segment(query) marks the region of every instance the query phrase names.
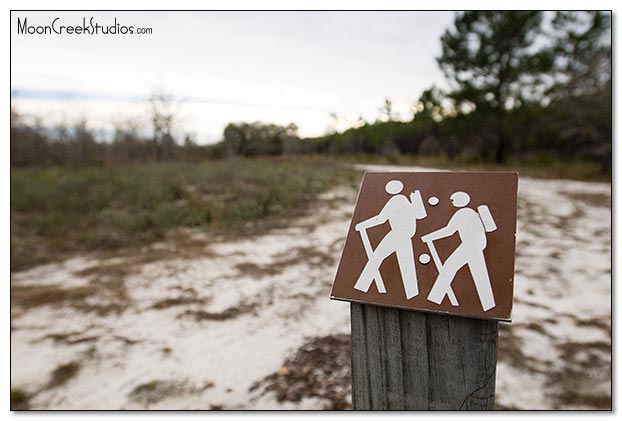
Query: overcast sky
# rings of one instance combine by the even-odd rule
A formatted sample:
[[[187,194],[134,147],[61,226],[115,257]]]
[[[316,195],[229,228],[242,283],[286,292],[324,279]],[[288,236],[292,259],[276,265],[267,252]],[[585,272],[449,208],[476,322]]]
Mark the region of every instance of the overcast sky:
[[[85,116],[93,128],[108,128],[113,121],[147,115],[145,99],[156,90],[166,90],[182,102],[178,106],[184,131],[192,132],[200,143],[218,140],[227,122],[258,120],[283,124],[294,122],[303,136],[322,135],[328,126],[330,112],[339,114],[341,128],[354,123],[360,115],[373,122],[385,98],[393,100],[395,110],[405,117],[422,91],[433,84],[445,86],[444,78],[435,61],[440,54],[440,36],[453,20],[453,12],[91,12],[13,12],[12,17],[11,84],[13,103],[19,112],[42,116],[46,125]],[[56,25],[81,25],[83,17],[91,18],[103,25],[112,25],[116,16],[119,25],[152,28],[152,35],[25,35],[17,33],[17,20],[27,18],[29,26],[51,25],[54,18],[60,17]]]

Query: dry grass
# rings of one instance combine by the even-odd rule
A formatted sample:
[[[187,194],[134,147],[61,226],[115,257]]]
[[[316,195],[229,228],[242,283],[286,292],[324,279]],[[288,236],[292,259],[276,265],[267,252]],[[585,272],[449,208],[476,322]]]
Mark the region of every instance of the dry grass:
[[[315,247],[308,246],[310,247],[299,247],[282,254],[276,256],[276,262],[279,266],[296,265],[302,262],[308,264],[321,266],[332,265],[336,262],[335,254],[319,250]]]
[[[181,296],[183,297],[168,298],[158,301],[150,308],[157,309],[164,309],[172,307],[179,306],[197,304],[207,304],[209,301],[209,299],[205,299],[194,297],[185,297]]]
[[[262,265],[250,262],[244,262],[235,265],[234,267],[238,272],[238,276],[251,276],[257,278],[261,278],[267,276],[273,276],[281,273],[281,265],[275,264],[270,264]]]
[[[62,343],[66,344],[71,345],[88,342],[93,342],[98,340],[100,336],[85,336],[83,332],[70,332],[66,333],[58,333],[50,334],[46,335],[43,339],[50,339],[57,343]]]
[[[27,285],[11,284],[11,302],[13,306],[26,310],[41,306],[51,305],[56,306],[67,306],[86,313],[94,313],[100,316],[104,316],[113,313],[118,314],[126,310],[130,300],[124,277],[129,272],[129,268],[119,269],[116,265],[112,267],[104,265],[88,269],[80,272],[81,276],[90,278],[87,285],[71,287],[63,287],[56,285]]]
[[[611,208],[612,201],[612,197],[610,195],[599,193],[566,193],[564,194],[574,201],[582,202],[588,205],[593,206]]]
[[[52,373],[50,378],[45,388],[49,389],[65,385],[67,383],[72,379],[77,376],[81,368],[81,363],[74,361],[69,363],[58,366]]]
[[[565,342],[558,346],[561,354],[560,359],[564,364],[561,371],[549,373],[548,385],[560,407],[582,407],[607,410],[612,409],[612,397],[608,395],[602,395],[596,386],[605,382],[611,383],[611,365],[606,364],[604,360],[611,351],[611,344],[601,341],[593,342]]]
[[[177,395],[184,389],[184,383],[179,382],[155,380],[150,382],[139,385],[132,390],[129,395],[130,399],[147,407],[150,405],[161,401],[172,395]]]
[[[96,292],[96,288],[92,286],[84,286],[69,288],[65,288],[51,285],[47,286],[43,285],[29,286],[11,285],[11,304],[26,309],[46,305],[71,305],[78,306],[82,304],[86,298],[92,295]]]
[[[232,319],[254,312],[257,307],[257,304],[241,303],[235,306],[230,307],[220,312],[212,312],[200,310],[188,310],[180,315],[179,317],[190,317],[194,318],[198,321],[204,321],[208,320],[213,321],[222,321]]]
[[[31,396],[28,393],[21,389],[15,388],[11,388],[10,395],[10,411],[21,411],[30,409],[30,400]]]
[[[207,381],[201,386],[195,386],[188,383],[188,381],[174,380],[154,380],[149,382],[138,385],[129,393],[128,397],[134,402],[140,404],[145,408],[171,397],[187,394],[196,394],[201,392],[214,386],[213,382]]]
[[[280,274],[288,266],[293,266],[303,264],[323,266],[334,264],[336,260],[335,256],[328,252],[321,251],[314,247],[300,247],[275,255],[272,263],[266,264],[258,264],[250,262],[243,262],[234,266],[240,276],[251,276],[257,278],[262,278],[268,276],[274,276]]]
[[[293,355],[286,359],[282,367],[276,372],[257,382],[251,387],[250,391],[259,390],[261,394],[273,392],[279,402],[299,402],[303,399],[312,397],[327,400],[324,409],[331,410],[342,410],[351,408],[351,404],[348,398],[351,392],[350,347],[350,336],[341,334],[308,339]]]

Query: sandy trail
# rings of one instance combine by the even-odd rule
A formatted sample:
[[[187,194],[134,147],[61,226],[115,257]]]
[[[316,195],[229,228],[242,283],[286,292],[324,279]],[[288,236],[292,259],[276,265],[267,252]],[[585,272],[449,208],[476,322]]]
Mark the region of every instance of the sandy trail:
[[[173,244],[154,244],[145,253],[159,252],[164,258],[149,262],[123,255],[112,258],[80,257],[11,274],[12,288],[26,305],[12,307],[11,360],[11,386],[31,394],[30,408],[39,409],[303,409],[341,408],[349,406],[349,371],[348,362],[349,305],[327,299],[357,193],[345,187],[324,194],[308,216],[294,220],[289,227],[245,240],[213,241],[196,232],[197,240],[207,242],[192,259],[180,258]],[[571,408],[601,408],[610,406],[611,290],[611,221],[610,184],[522,178],[519,185],[519,216],[513,325],[502,325],[497,383],[497,401],[500,407],[528,409]],[[419,168],[367,166],[365,170],[423,170]],[[301,365],[301,373],[291,372],[294,365]],[[329,364],[337,361],[339,369]]]

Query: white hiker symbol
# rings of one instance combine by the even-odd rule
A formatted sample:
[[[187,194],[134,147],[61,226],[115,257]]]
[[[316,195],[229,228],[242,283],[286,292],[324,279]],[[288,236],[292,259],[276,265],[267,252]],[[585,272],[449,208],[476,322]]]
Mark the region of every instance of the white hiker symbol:
[[[392,195],[378,215],[372,217],[357,224],[354,229],[359,232],[368,258],[367,262],[354,287],[354,288],[367,293],[373,281],[375,281],[379,293],[387,293],[379,270],[382,262],[394,252],[397,258],[407,299],[417,296],[419,292],[414,260],[412,241],[416,231],[416,219],[426,218],[426,213],[421,196],[418,190],[410,194],[410,200],[404,195],[400,194],[404,187],[402,182],[398,180],[390,180],[385,187],[386,192]],[[374,251],[367,235],[367,229],[385,223],[388,220],[391,230],[382,240]]]
[[[452,289],[451,284],[456,274],[463,266],[468,265],[472,275],[483,310],[488,311],[496,306],[493,294],[483,251],[487,244],[486,232],[491,232],[497,229],[496,225],[486,205],[479,206],[477,211],[466,207],[470,201],[470,196],[464,192],[454,192],[450,198],[454,207],[460,208],[451,218],[447,226],[423,236],[421,240],[428,245],[435,263],[439,271],[438,276],[427,298],[430,301],[440,305],[446,294],[454,307],[459,305]],[[457,231],[462,242],[447,259],[444,263],[441,262],[432,241],[452,236]]]

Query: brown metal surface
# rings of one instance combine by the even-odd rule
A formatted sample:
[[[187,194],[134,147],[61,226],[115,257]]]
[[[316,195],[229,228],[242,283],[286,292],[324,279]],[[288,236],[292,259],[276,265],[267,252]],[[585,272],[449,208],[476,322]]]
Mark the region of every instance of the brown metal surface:
[[[511,320],[513,293],[518,174],[506,172],[421,172],[411,173],[393,172],[365,173],[331,293],[331,299],[374,304],[384,306],[498,320]],[[458,209],[451,204],[450,196],[459,190],[468,193],[471,200],[467,207],[476,211],[478,206],[487,205],[497,227],[496,231],[486,233],[487,244],[484,253],[496,306],[484,312],[470,269],[466,265],[458,271],[451,285],[459,303],[457,307],[451,305],[447,296],[440,304],[429,301],[427,297],[438,275],[438,270],[433,260],[426,264],[420,263],[419,256],[424,253],[431,255],[430,248],[421,240],[422,236],[445,226]],[[387,293],[379,293],[374,282],[366,293],[353,288],[368,259],[360,234],[354,228],[356,224],[379,213],[392,194],[385,192],[385,185],[392,180],[400,180],[404,186],[402,193],[407,197],[416,190],[420,190],[428,217],[416,221],[416,232],[412,240],[419,291],[417,296],[407,300],[395,252],[388,256],[380,265],[380,273]],[[458,232],[450,237],[434,241],[434,245],[443,263],[461,243]],[[367,235],[374,250],[390,229],[389,222],[369,229]],[[433,196],[440,200],[434,207],[427,202]]]

